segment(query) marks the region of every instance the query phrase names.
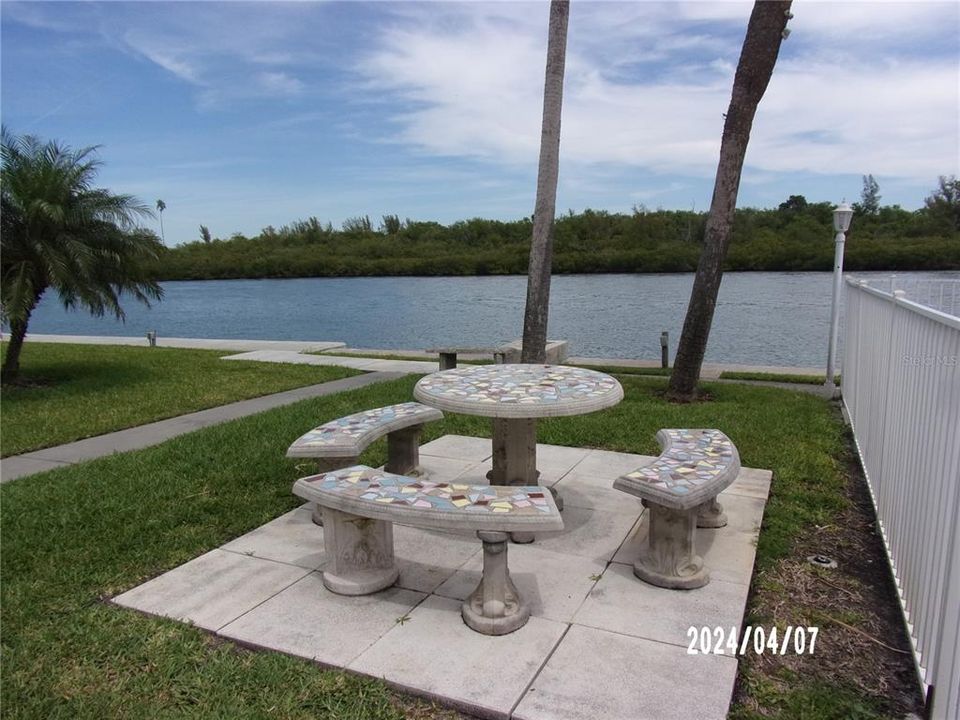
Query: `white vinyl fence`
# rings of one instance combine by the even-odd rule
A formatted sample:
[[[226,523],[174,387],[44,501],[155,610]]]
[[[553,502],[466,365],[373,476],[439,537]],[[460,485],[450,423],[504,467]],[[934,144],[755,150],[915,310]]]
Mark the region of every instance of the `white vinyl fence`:
[[[932,692],[931,719],[960,719],[960,491],[960,319],[907,299],[903,289],[890,293],[849,278],[846,283],[845,322],[842,370],[842,394],[891,564],[911,639],[920,678]]]
[[[960,279],[916,278],[902,277],[895,274],[887,278],[868,281],[869,286],[892,293],[897,290],[901,290],[906,294],[906,299],[950,315],[960,316]]]

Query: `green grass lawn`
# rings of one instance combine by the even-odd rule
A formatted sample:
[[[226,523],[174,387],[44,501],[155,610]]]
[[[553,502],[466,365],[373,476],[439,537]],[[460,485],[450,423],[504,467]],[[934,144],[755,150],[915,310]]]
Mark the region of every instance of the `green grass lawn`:
[[[175,717],[230,718],[433,718],[439,713],[421,706],[402,705],[380,682],[356,678],[276,653],[248,651],[184,624],[107,605],[106,600],[276,517],[302,503],[290,493],[293,480],[311,469],[283,457],[290,440],[317,424],[355,411],[410,399],[415,378],[411,377],[326,397],[309,400],[179,437],[154,447],[22,479],[0,486],[0,525],[3,625],[2,704],[8,718],[142,718]],[[713,401],[675,406],[662,400],[663,378],[623,377],[626,398],[619,406],[591,415],[542,421],[538,433],[540,442],[656,454],[655,431],[662,427],[721,427],[737,443],[744,466],[771,468],[776,475],[758,546],[757,572],[773,567],[790,552],[792,540],[804,529],[829,523],[842,507],[844,429],[830,406],[818,397],[770,388],[724,384],[706,385]],[[874,718],[877,700],[852,694],[842,677],[822,678],[812,671],[770,697],[754,698],[762,706],[789,708],[778,717],[844,717],[854,705],[860,718]],[[423,442],[448,433],[489,436],[490,424],[487,419],[449,414],[426,428]],[[366,452],[361,461],[375,466],[386,459],[383,439]]]
[[[652,367],[641,367],[614,365],[581,365],[576,366],[590,369],[614,375],[633,375],[652,376],[669,377],[672,372],[672,368]]]
[[[0,454],[4,457],[85,438],[244,399],[341,378],[360,373],[337,367],[248,362],[224,362],[218,358],[235,353],[224,351],[65,344],[27,342],[21,356],[22,379],[29,385],[1,387],[3,426],[0,436]],[[6,342],[1,351],[5,358]]]

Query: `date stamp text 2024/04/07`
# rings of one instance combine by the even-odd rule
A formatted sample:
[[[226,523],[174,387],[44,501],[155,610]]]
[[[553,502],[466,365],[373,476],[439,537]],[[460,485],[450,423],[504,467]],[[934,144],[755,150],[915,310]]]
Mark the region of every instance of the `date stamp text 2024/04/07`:
[[[782,631],[776,627],[747,626],[741,636],[736,627],[728,627],[690,626],[686,633],[688,641],[687,654],[694,655],[702,654],[721,655],[744,655],[748,653],[785,655],[789,653],[800,655],[814,653],[819,631],[818,626],[796,626],[788,625]]]

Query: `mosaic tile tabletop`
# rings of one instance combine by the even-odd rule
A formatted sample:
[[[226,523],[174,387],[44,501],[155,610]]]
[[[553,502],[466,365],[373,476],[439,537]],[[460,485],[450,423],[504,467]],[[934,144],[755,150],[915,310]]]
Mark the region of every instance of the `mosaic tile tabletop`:
[[[442,419],[442,413],[435,409],[416,402],[407,402],[357,413],[331,421],[311,430],[293,442],[287,452],[287,457],[314,457],[321,456],[332,457],[355,456],[364,450],[369,443],[388,432],[435,420]]]
[[[359,465],[352,467],[302,478],[294,484],[293,492],[299,497],[347,512],[401,522],[407,517],[410,523],[459,529],[522,529],[534,526],[542,530],[562,529],[563,524],[549,489],[537,486],[496,486],[438,482],[398,475]]]
[[[614,487],[678,509],[686,509],[704,501],[705,497],[713,497],[735,480],[740,468],[739,457],[735,446],[723,432],[715,429],[663,429],[658,432],[657,439],[663,449],[662,454],[651,464],[624,475],[615,482]]]
[[[622,385],[614,378],[598,371],[559,365],[504,364],[502,365],[468,366],[435,373],[424,377],[416,385],[413,396],[420,401],[441,409],[459,413],[504,418],[531,418],[583,414],[613,406],[623,399]]]

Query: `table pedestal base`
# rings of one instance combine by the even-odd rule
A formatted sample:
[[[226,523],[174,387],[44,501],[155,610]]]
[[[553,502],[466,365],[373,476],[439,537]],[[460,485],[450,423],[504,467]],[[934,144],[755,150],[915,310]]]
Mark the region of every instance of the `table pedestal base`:
[[[493,454],[492,458],[493,468],[486,474],[491,484],[528,486],[538,484],[539,472],[536,468],[536,420],[531,418],[493,418]]]
[[[492,485],[504,485],[531,486],[538,484],[540,474],[536,467],[536,418],[493,418],[493,468],[486,474]],[[534,541],[534,534],[525,532],[512,532],[511,537],[515,543],[526,544]],[[564,508],[562,498],[554,488],[549,488],[560,511]]]

